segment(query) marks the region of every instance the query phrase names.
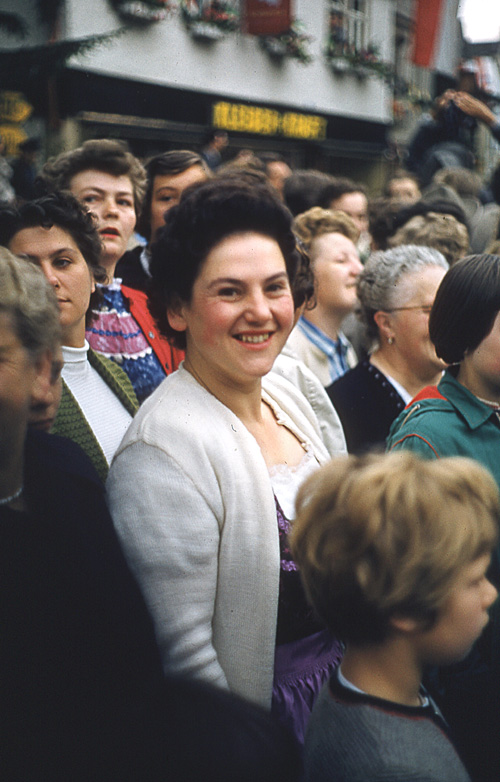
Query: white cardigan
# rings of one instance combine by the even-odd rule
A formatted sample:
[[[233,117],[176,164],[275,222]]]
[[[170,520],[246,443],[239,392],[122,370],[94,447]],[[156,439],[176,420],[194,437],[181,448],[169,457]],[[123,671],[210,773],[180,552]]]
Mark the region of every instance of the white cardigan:
[[[267,708],[271,705],[280,566],[279,543],[275,502],[267,467],[257,442],[238,418],[182,368],[168,376],[139,410],[117,452],[109,474],[107,486],[111,512],[126,555],[152,613],[166,673],[198,677],[232,691]],[[303,395],[290,381],[272,372],[263,379],[263,397],[301,440],[309,442],[320,465],[331,456],[324,445],[316,415]]]

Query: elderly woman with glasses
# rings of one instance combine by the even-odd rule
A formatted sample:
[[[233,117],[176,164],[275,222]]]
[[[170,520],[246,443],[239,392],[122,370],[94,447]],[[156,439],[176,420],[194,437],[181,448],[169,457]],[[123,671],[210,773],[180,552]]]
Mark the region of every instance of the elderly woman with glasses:
[[[365,325],[373,346],[370,356],[332,384],[327,390],[342,422],[349,453],[359,453],[372,447],[383,446],[393,420],[404,407],[424,386],[438,382],[445,367],[444,362],[438,358],[429,337],[428,319],[437,289],[448,267],[448,263],[439,251],[421,246],[408,245],[372,254],[358,278],[357,286],[361,318]]]

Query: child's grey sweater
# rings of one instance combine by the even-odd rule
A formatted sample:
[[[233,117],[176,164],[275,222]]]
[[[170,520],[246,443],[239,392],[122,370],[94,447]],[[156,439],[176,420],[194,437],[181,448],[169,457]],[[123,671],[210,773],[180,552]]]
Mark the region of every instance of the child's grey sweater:
[[[435,704],[429,696],[429,705],[420,707],[408,707],[359,693],[344,687],[335,673],[323,689],[313,710],[307,733],[305,747],[306,782],[470,782],[470,778],[449,737],[447,725]]]

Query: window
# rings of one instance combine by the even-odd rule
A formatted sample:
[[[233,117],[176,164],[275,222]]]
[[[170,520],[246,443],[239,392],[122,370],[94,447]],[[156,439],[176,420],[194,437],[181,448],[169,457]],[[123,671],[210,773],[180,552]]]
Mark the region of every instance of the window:
[[[327,53],[329,57],[336,57],[357,52],[367,47],[367,20],[369,0],[330,0],[329,7],[329,30],[328,49]]]

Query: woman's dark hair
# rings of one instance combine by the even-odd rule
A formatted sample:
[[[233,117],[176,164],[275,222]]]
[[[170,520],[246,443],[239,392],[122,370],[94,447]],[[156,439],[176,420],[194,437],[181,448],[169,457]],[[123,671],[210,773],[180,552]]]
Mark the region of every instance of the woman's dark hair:
[[[167,212],[165,224],[159,232],[157,241],[152,245],[150,270],[152,276],[149,294],[149,308],[161,331],[178,347],[185,348],[185,334],[172,329],[167,319],[167,310],[181,302],[190,302],[193,286],[203,262],[214,246],[227,237],[238,233],[253,232],[268,236],[277,242],[283,254],[296,308],[307,300],[306,281],[311,273],[308,264],[298,256],[296,238],[292,230],[292,216],[269,186],[230,180],[211,180],[183,193],[179,204]]]
[[[450,365],[461,362],[467,352],[475,350],[486,336],[490,333],[496,316],[500,310],[500,256],[487,254],[469,256],[455,263],[445,275],[438,289],[432,309],[429,322],[429,335],[436,349],[437,355]]]
[[[76,199],[69,194],[55,192],[25,203],[17,208],[6,208],[0,210],[0,244],[7,247],[15,235],[24,229],[36,227],[50,228],[54,226],[62,229],[71,236],[85,260],[95,282],[105,283],[107,279],[106,270],[99,264],[102,252],[102,244],[92,215],[84,209]],[[91,295],[88,316],[90,318],[92,309],[97,309],[101,298],[100,292],[97,290]]]
[[[137,224],[137,229],[140,234],[148,240],[151,238],[150,227],[150,213],[155,176],[175,176],[195,166],[199,166],[202,171],[206,174],[207,179],[213,176],[212,172],[200,155],[195,152],[188,150],[174,150],[153,156],[146,164],[145,168],[147,180],[141,215]]]
[[[322,208],[329,209],[332,201],[335,201],[344,195],[354,193],[361,193],[367,197],[367,192],[364,185],[347,178],[339,177],[334,177],[331,182],[325,185],[318,198],[319,204]]]
[[[296,216],[315,206],[319,206],[320,193],[322,192],[325,186],[333,181],[333,177],[326,173],[310,169],[297,169],[284,181],[284,199],[287,206],[295,217]]]

